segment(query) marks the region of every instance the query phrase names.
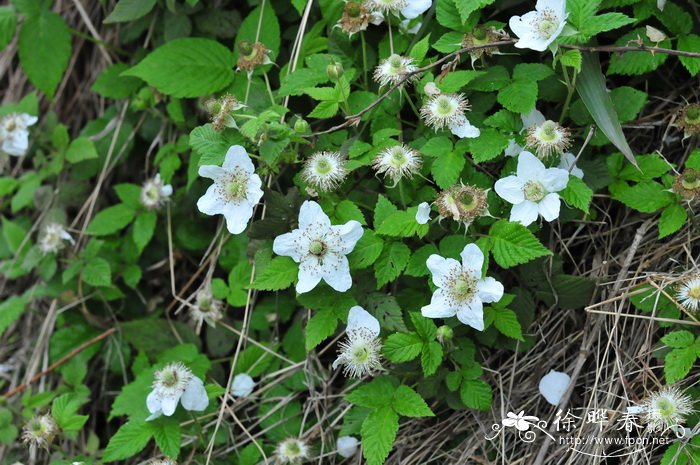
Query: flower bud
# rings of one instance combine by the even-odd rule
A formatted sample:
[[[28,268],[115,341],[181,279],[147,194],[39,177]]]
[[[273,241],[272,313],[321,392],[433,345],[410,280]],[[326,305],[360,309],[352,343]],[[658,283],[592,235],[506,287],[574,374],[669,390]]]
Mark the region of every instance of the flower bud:
[[[344,75],[344,69],[341,63],[334,62],[336,63],[329,64],[326,68],[326,72],[329,79],[333,80],[337,80]]]
[[[442,344],[449,341],[453,338],[454,333],[452,328],[446,325],[441,325],[443,326],[438,327],[436,334],[437,340]]]
[[[305,134],[309,132],[310,130],[310,126],[307,121],[302,118],[297,118],[294,124],[294,131],[298,134]]]

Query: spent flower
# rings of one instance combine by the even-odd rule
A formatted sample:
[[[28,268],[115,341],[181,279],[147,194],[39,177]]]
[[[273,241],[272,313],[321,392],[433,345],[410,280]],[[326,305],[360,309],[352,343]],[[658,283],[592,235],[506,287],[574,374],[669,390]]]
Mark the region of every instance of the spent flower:
[[[268,56],[270,52],[263,43],[259,42],[252,43],[247,41],[242,41],[238,44],[239,56],[237,63],[237,69],[245,71],[250,75],[256,67],[273,63]]]
[[[278,444],[275,450],[275,459],[278,464],[283,465],[296,465],[302,463],[310,458],[310,449],[306,442],[297,438],[287,438]]]
[[[45,255],[51,253],[56,253],[64,248],[64,242],[68,242],[73,245],[75,242],[71,235],[67,232],[61,224],[53,222],[45,225],[42,230],[39,237],[38,244],[39,250]]]
[[[692,398],[684,393],[677,386],[666,386],[652,393],[643,400],[640,406],[627,409],[635,413],[642,413],[642,419],[648,426],[651,431],[660,431],[664,432],[669,429],[675,430],[680,427],[685,421],[686,417],[694,411]]]
[[[554,221],[559,215],[561,201],[558,193],[567,186],[569,178],[569,172],[559,168],[546,168],[542,162],[530,152],[524,151],[519,154],[516,175],[497,180],[494,187],[497,194],[502,198],[513,205],[510,216],[510,221],[519,222],[526,226],[534,222],[540,214],[548,222]]]
[[[459,93],[455,94],[450,94],[438,93],[430,96],[420,109],[420,115],[424,120],[426,125],[438,130],[449,128],[451,132],[461,138],[474,138],[480,136],[480,130],[472,125],[465,116],[465,111],[471,109],[464,94]]]
[[[203,381],[199,378],[193,375],[192,371],[180,362],[174,362],[155,372],[152,390],[146,398],[146,405],[151,415],[146,420],[152,420],[162,415],[169,416],[173,415],[179,402],[187,411],[201,411],[207,408],[209,402]]]
[[[695,274],[684,280],[677,288],[676,298],[681,305],[690,311],[697,312],[700,307],[700,275]]]
[[[388,177],[396,184],[403,178],[412,178],[414,174],[418,172],[422,165],[422,159],[420,154],[415,150],[403,144],[389,147],[379,152],[373,163],[373,167],[379,174],[383,174]]]
[[[255,173],[254,166],[245,149],[239,145],[234,145],[228,149],[222,166],[210,165],[203,165],[199,167],[199,175],[214,181],[203,196],[198,199],[197,206],[200,212],[209,215],[221,214],[225,217],[228,231],[232,234],[239,234],[243,232],[253,214],[253,207],[259,202],[263,195],[261,178]]]
[[[348,321],[346,329],[347,339],[339,344],[338,356],[332,366],[334,370],[339,366],[343,366],[343,372],[346,376],[354,378],[361,378],[367,375],[372,375],[381,369],[381,352],[382,344],[379,338],[380,328],[379,321],[362,307],[355,306],[350,309],[348,316]]]
[[[306,161],[302,170],[302,178],[315,190],[326,192],[334,191],[343,181],[347,175],[346,162],[346,158],[337,152],[323,151],[311,155]]]
[[[204,323],[211,327],[215,327],[217,322],[223,318],[223,313],[224,303],[218,299],[214,299],[210,290],[203,289],[197,292],[194,305],[189,306],[189,316],[195,326],[196,332],[198,335]]]
[[[440,219],[450,218],[468,227],[473,221],[479,217],[489,215],[487,197],[487,191],[471,185],[460,184],[451,187],[439,193],[436,202],[439,211]]]
[[[431,273],[433,282],[437,287],[432,296],[430,304],[422,307],[421,312],[423,316],[430,318],[446,318],[457,316],[459,321],[480,331],[484,330],[483,303],[499,302],[504,292],[503,285],[491,277],[482,278],[482,269],[484,262],[484,254],[476,244],[468,244],[461,253],[461,263],[455,259],[442,257],[436,254],[430,255],[426,262],[426,266]]]
[[[352,252],[357,242],[363,234],[362,226],[358,221],[352,220],[342,225],[331,225],[329,217],[324,213],[319,204],[313,201],[305,201],[300,208],[299,217],[299,228],[275,238],[273,245],[273,251],[278,255],[291,257],[295,262],[299,263],[298,280],[296,287],[297,293],[304,293],[313,289],[322,280],[339,292],[345,292],[351,287],[352,283],[348,261],[346,255]]]
[[[48,450],[59,430],[57,423],[51,415],[47,414],[37,415],[30,419],[23,427],[21,437],[24,444],[30,447],[41,448]]]
[[[238,128],[238,127],[233,117],[233,112],[246,106],[246,105],[238,101],[234,95],[226,94],[217,99],[210,99],[205,104],[206,109],[210,116],[212,122],[212,126],[215,131],[220,132],[227,128]]]
[[[686,138],[700,134],[700,104],[695,103],[693,104],[689,104],[683,107],[679,112],[675,124],[679,128],[684,131],[684,138]]]
[[[404,57],[397,54],[393,54],[380,62],[375,69],[373,76],[374,80],[382,86],[396,85],[404,81],[409,82],[414,81],[419,77],[418,74],[412,74],[419,68],[415,65],[413,57]]]
[[[674,181],[672,188],[672,191],[679,195],[685,200],[693,200],[700,195],[700,173],[694,169],[690,168],[686,168],[682,173],[678,175]]]
[[[569,130],[556,122],[547,120],[540,124],[531,126],[528,131],[526,143],[526,148],[534,148],[539,159],[546,159],[553,155],[559,155],[563,153],[571,147],[571,142]]]

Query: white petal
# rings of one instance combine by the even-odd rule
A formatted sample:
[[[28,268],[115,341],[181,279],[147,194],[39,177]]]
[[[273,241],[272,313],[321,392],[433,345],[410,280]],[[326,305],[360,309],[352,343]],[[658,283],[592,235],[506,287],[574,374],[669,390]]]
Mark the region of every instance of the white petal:
[[[146,399],[146,403],[148,410],[151,414],[154,414],[161,411],[161,402],[160,398],[155,391],[151,391],[148,395]]]
[[[306,200],[301,206],[299,214],[299,229],[306,229],[314,223],[320,223],[321,226],[330,227],[330,219],[323,211],[320,205],[314,201]]]
[[[425,224],[429,222],[431,209],[429,204],[426,202],[422,202],[418,206],[415,218],[417,223],[421,224]]]
[[[504,155],[508,157],[516,157],[523,149],[523,147],[519,145],[515,139],[510,139],[509,144],[504,151]]]
[[[584,178],[584,171],[576,166],[576,156],[572,153],[568,152],[561,155],[560,162],[557,168],[563,169],[567,171],[572,175],[580,179]]]
[[[426,261],[426,265],[432,275],[432,279],[434,284],[439,287],[445,287],[445,278],[452,272],[457,269],[461,269],[461,265],[458,261],[451,258],[444,258],[436,254],[431,254]]]
[[[505,178],[497,180],[495,184],[494,189],[499,196],[511,204],[518,204],[524,201],[525,198],[523,190],[524,184],[517,176],[509,176]]]
[[[380,332],[380,325],[378,320],[363,308],[359,306],[354,306],[349,310],[348,317],[348,321],[346,331],[351,338],[361,329],[368,330],[376,338]]]
[[[211,179],[215,181],[219,180],[222,176],[226,175],[226,171],[222,168],[218,166],[214,165],[203,165],[199,167],[198,172],[199,176]]]
[[[192,380],[191,380],[181,398],[181,402],[184,408],[189,411],[203,411],[209,406],[209,400],[203,382],[200,378],[193,376]]]
[[[296,288],[297,293],[304,293],[309,291],[316,287],[322,278],[322,275],[320,267],[316,262],[316,258],[310,257],[301,261],[300,263]]]
[[[626,407],[626,412],[630,414],[638,415],[646,412],[647,408],[643,406],[630,406]]]
[[[21,131],[25,134],[21,135],[15,134],[8,138],[4,140],[2,146],[2,150],[9,155],[14,156],[23,156],[28,149],[28,135],[25,131]]]
[[[173,191],[172,185],[168,185],[170,184],[162,186],[161,190],[161,194],[166,197],[170,197],[172,195]]]
[[[469,122],[467,118],[463,116],[458,122],[449,126],[452,133],[460,138],[476,138],[480,136],[480,130]]]
[[[177,394],[179,395],[171,396],[161,397],[161,405],[162,413],[166,416],[171,416],[175,411],[179,400],[182,394]]]
[[[566,8],[566,0],[538,0],[535,7],[536,11],[542,11],[546,9],[550,9],[556,14],[559,19],[564,19]]]
[[[349,458],[353,456],[357,453],[359,442],[355,437],[349,436],[344,436],[338,438],[336,443],[337,453],[345,458]]]
[[[220,199],[216,193],[217,185],[213,183],[207,190],[203,196],[198,199],[197,204],[198,210],[203,213],[207,215],[214,215],[222,213],[224,209],[225,205]]]
[[[273,242],[273,252],[278,255],[291,257],[297,264],[301,258],[301,249],[298,244],[301,234],[300,230],[298,229],[288,233],[286,233],[276,237]]]
[[[146,418],[145,421],[151,421],[162,416],[162,414],[163,414],[161,410],[157,410],[159,411],[153,413]]]
[[[549,222],[553,221],[558,218],[560,210],[560,199],[558,194],[554,193],[550,193],[543,198],[538,204],[539,214],[541,214],[545,220]]]
[[[346,292],[352,285],[352,278],[350,273],[349,264],[346,256],[329,253],[326,256],[324,260],[323,279],[329,286],[339,292]]]
[[[35,124],[38,120],[38,117],[24,113],[19,115],[20,118],[25,127],[31,126]]]
[[[569,178],[569,172],[566,170],[558,168],[548,168],[540,175],[539,179],[542,183],[545,189],[549,192],[558,192],[562,190],[567,186]]]
[[[492,277],[487,277],[477,283],[477,289],[478,297],[485,303],[498,302],[502,298],[504,291],[503,285]]]
[[[248,397],[253,391],[255,386],[255,382],[251,376],[246,373],[241,373],[236,375],[232,381],[230,392],[235,397]]]
[[[236,204],[230,202],[224,205],[222,213],[225,218],[228,231],[232,234],[240,234],[245,230],[253,214],[253,207],[245,200],[240,203]]]
[[[456,315],[459,321],[479,331],[483,331],[484,327],[483,312],[483,308],[482,301],[476,296],[469,304],[464,306],[458,310]]]
[[[555,406],[559,404],[570,383],[570,377],[566,373],[550,370],[550,372],[541,379],[539,385],[539,392],[547,401],[549,403]]]
[[[534,126],[538,126],[545,122],[546,120],[545,116],[539,111],[535,107],[529,113],[525,115],[521,115],[521,119],[523,124],[523,130],[529,129],[529,128]]]
[[[518,157],[517,174],[521,181],[536,180],[540,180],[546,171],[544,164],[534,155],[527,151],[522,151]]]
[[[424,317],[431,318],[447,318],[455,316],[457,310],[453,307],[449,305],[445,297],[442,289],[437,289],[432,295],[430,304],[421,308],[421,313]]]
[[[472,243],[465,246],[465,247],[460,254],[463,268],[472,271],[474,275],[480,278],[482,273],[481,272],[484,261],[484,254],[476,244]]]
[[[370,19],[370,23],[377,26],[383,23],[384,21],[384,17],[382,13],[378,11],[375,11],[371,13]]]
[[[225,156],[222,168],[227,171],[232,171],[237,167],[239,167],[250,174],[254,173],[254,166],[251,159],[244,148],[239,145],[234,145],[229,148]]]
[[[358,221],[352,220],[343,225],[331,226],[331,228],[339,233],[341,241],[340,248],[340,253],[346,254],[351,253],[356,244],[363,235],[364,231],[361,225]]]
[[[432,4],[432,0],[409,0],[407,6],[401,10],[402,15],[406,18],[411,19],[415,18],[422,14],[430,8]]]
[[[513,206],[511,210],[510,221],[514,222],[518,222],[525,226],[528,226],[537,220],[539,212],[538,204],[534,203],[535,202],[525,200],[521,203]]]
[[[260,177],[256,174],[252,174],[249,179],[247,187],[246,196],[247,201],[252,205],[258,204],[264,193],[261,188],[262,186],[262,181]]]

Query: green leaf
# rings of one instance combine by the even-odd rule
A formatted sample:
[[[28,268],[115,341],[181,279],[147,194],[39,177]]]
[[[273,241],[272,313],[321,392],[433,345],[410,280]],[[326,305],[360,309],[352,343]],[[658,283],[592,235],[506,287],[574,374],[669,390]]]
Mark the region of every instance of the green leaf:
[[[624,14],[616,12],[611,13],[606,13],[593,17],[590,21],[586,21],[582,26],[580,32],[587,37],[591,37],[600,33],[620,28],[626,25],[632,24],[636,22],[635,18],[631,18]]]
[[[271,291],[285,289],[292,285],[297,277],[298,271],[298,265],[289,257],[275,257],[269,263],[255,279],[251,287],[254,289]]]
[[[685,224],[688,217],[686,209],[680,204],[676,203],[672,203],[662,211],[659,221],[659,239],[663,238],[680,230]]]
[[[79,137],[71,142],[65,154],[66,160],[71,163],[77,163],[86,160],[99,158],[94,143],[86,137]]]
[[[394,280],[399,276],[406,266],[410,257],[410,251],[409,247],[402,243],[398,242],[394,242],[385,247],[375,264],[375,276],[377,280],[377,290],[387,283]]]
[[[462,383],[460,390],[460,396],[465,405],[470,408],[486,411],[491,407],[492,399],[492,390],[489,384],[482,380],[478,379],[465,379]]]
[[[14,36],[16,27],[16,17],[12,8],[8,6],[0,7],[0,52],[7,46]]]
[[[565,200],[567,204],[585,212],[588,213],[593,196],[593,192],[582,180],[575,176],[570,175],[569,180],[565,189],[558,194]]]
[[[613,54],[610,58],[610,64],[608,68],[608,74],[634,75],[640,75],[653,71],[663,64],[667,59],[669,55],[657,53],[653,54],[645,51],[627,52],[623,54]],[[622,36],[614,43],[622,47],[633,41],[642,40],[644,45],[648,47],[658,46],[662,48],[671,48],[671,41],[668,39],[662,41],[658,44],[650,41],[646,36],[646,32],[644,28],[637,28]],[[590,54],[585,52],[584,57]]]
[[[372,409],[379,409],[391,404],[395,386],[389,378],[381,376],[374,379],[368,383],[362,384],[349,393],[345,398],[349,402],[355,405]]]
[[[116,63],[103,70],[91,87],[91,91],[96,93],[104,97],[114,99],[124,99],[130,96],[143,85],[141,80],[133,77],[123,76],[120,74],[130,68],[126,63]]]
[[[306,328],[306,340],[305,345],[307,352],[309,352],[334,333],[337,327],[338,319],[334,311],[330,310],[320,310],[309,319]]]
[[[443,79],[436,82],[437,86],[442,92],[449,93],[453,93],[458,91],[475,79],[485,74],[483,71],[464,70],[450,72]]]
[[[7,245],[12,253],[17,253],[20,247],[27,237],[27,233],[26,229],[17,223],[2,217],[2,233]]]
[[[514,80],[508,85],[499,90],[497,97],[498,102],[505,108],[516,113],[525,114],[529,113],[535,106],[538,94],[538,86],[535,81],[527,80]]]
[[[425,235],[428,229],[428,225],[422,225],[418,223],[415,218],[415,211],[397,211],[386,218],[376,229],[376,233],[384,236],[405,238],[413,236],[414,234],[420,237]]]
[[[389,406],[385,406],[373,411],[366,417],[362,424],[361,431],[362,451],[368,465],[382,465],[388,456],[391,450],[398,431],[399,423],[399,417]]]
[[[560,62],[565,66],[570,67],[576,69],[577,73],[581,71],[582,57],[581,52],[576,49],[570,49],[561,54],[559,58]]]
[[[455,184],[458,179],[465,164],[465,156],[456,152],[451,151],[443,154],[435,159],[431,167],[431,172],[438,186],[445,189]]]
[[[0,336],[2,336],[5,330],[19,318],[25,310],[27,303],[27,299],[24,297],[16,296],[12,296],[0,303]]]
[[[684,378],[691,370],[697,357],[694,347],[689,347],[677,348],[670,351],[666,356],[664,362],[664,372],[667,384],[672,384]]]
[[[119,0],[115,7],[104,20],[105,23],[112,23],[132,21],[140,18],[148,14],[152,10],[156,3],[156,0]]]
[[[454,0],[455,5],[459,14],[462,23],[466,23],[472,13],[486,6],[490,5],[496,1],[494,0]]]
[[[353,250],[348,256],[349,263],[352,269],[363,269],[373,264],[380,255],[384,246],[384,241],[371,230],[367,228]]]
[[[665,189],[663,185],[653,181],[643,181],[630,186],[623,182],[616,182],[610,185],[609,188],[613,198],[623,203],[629,207],[643,213],[653,213],[664,207],[669,205],[674,202],[674,198],[672,194]]]
[[[38,15],[28,17],[22,26],[19,36],[19,55],[21,64],[30,81],[51,99],[54,97],[55,91],[66,69],[71,53],[71,37],[70,30],[61,16],[46,9],[42,9]]]
[[[231,131],[219,132],[215,131],[210,123],[194,128],[189,135],[189,143],[193,150],[202,156],[199,160],[198,165],[214,165],[221,166],[228,148],[232,145],[239,145],[244,142],[240,133]]]
[[[494,159],[503,153],[510,141],[510,137],[503,134],[497,130],[492,128],[483,128],[478,138],[468,139],[469,149],[475,163],[482,163]]]
[[[423,373],[425,377],[431,376],[435,373],[442,362],[443,354],[442,345],[435,341],[431,341],[423,345],[421,357],[421,364],[423,369]]]
[[[553,253],[542,245],[536,237],[525,227],[518,223],[501,220],[492,225],[489,234],[489,239],[492,244],[492,252],[495,260],[502,268],[508,268],[525,263],[539,257],[550,255]]]
[[[411,312],[410,317],[411,321],[416,329],[416,331],[420,337],[423,341],[428,342],[434,340],[436,336],[437,331],[437,327],[434,322],[430,319],[422,316],[420,312]]]
[[[424,400],[418,393],[408,386],[404,385],[400,385],[394,393],[394,397],[392,402],[392,406],[395,412],[402,416],[415,417],[425,417],[434,416],[434,414]]]
[[[582,68],[578,78],[576,88],[584,104],[597,125],[614,145],[619,149],[632,164],[636,166],[636,161],[623,132],[610,96],[607,91],[604,77],[600,69],[600,63],[596,54],[587,52],[583,54]]]
[[[99,287],[106,287],[111,285],[111,268],[108,261],[99,257],[95,257],[86,262],[81,275],[83,281],[92,286]]]
[[[326,100],[328,101],[321,101],[308,115],[309,117],[322,119],[326,119],[335,116],[338,111],[339,107],[338,103],[335,101]]]
[[[519,63],[514,67],[513,74],[513,79],[518,80],[541,81],[553,75],[554,72],[551,66],[539,63]]]
[[[693,344],[695,340],[695,336],[690,331],[684,330],[677,331],[673,331],[667,334],[661,338],[661,341],[668,346],[674,348],[684,348],[689,346]]]
[[[415,359],[421,352],[423,345],[423,341],[416,333],[395,333],[388,336],[383,346],[383,353],[387,360],[398,363],[406,362]]]
[[[152,433],[155,440],[162,453],[168,457],[175,459],[179,455],[181,442],[181,438],[179,422],[173,418],[161,417],[156,420],[149,423],[151,427]]]
[[[137,216],[133,226],[133,238],[134,242],[140,251],[142,251],[152,238],[154,232],[157,219],[157,215],[155,211],[143,211]]]
[[[515,313],[511,310],[503,308],[491,307],[493,311],[495,327],[503,334],[511,338],[524,341],[522,334],[522,329]]]
[[[63,394],[52,401],[51,414],[56,421],[61,430],[65,432],[74,431],[79,431],[88,419],[88,415],[78,415],[77,412],[80,407],[87,399],[71,394]]]
[[[692,52],[696,52],[700,51],[700,36],[693,34],[689,34],[685,35],[681,35],[678,39],[677,46],[677,50]],[[697,76],[700,71],[700,58],[686,57],[681,56],[679,59],[684,67],[685,67],[692,76]]]
[[[361,225],[366,225],[367,223],[361,210],[356,204],[349,200],[342,200],[335,205],[334,218],[338,223],[345,223],[351,220],[358,221]]]
[[[226,47],[214,40],[199,38],[182,38],[166,43],[149,54],[135,66],[122,73],[123,76],[134,76],[140,78],[166,95],[171,95],[178,98],[206,96],[222,89],[230,84],[233,80],[233,71],[234,63],[232,54]]]
[[[123,460],[131,457],[143,450],[152,436],[152,430],[150,425],[143,421],[130,421],[120,427],[114,436],[113,435],[104,451],[102,460],[105,462],[111,462],[119,460]]]
[[[584,27],[586,23],[594,16],[600,4],[600,0],[568,0],[566,3],[566,8],[568,15],[567,21],[579,30]]]
[[[135,211],[132,207],[122,203],[107,208],[97,213],[89,225],[86,232],[96,236],[100,236],[112,234],[126,227],[134,219]]]

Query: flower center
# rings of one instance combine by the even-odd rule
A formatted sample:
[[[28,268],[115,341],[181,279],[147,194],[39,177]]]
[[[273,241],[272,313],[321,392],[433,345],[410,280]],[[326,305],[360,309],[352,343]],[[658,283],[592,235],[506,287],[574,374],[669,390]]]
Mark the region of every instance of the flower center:
[[[368,361],[370,357],[370,353],[368,347],[363,344],[362,345],[358,345],[353,348],[352,353],[352,357],[355,363],[364,364]]]
[[[675,411],[675,405],[670,399],[666,398],[659,398],[656,403],[656,407],[660,415],[665,418],[671,417]]]
[[[176,387],[179,383],[180,379],[179,375],[176,370],[168,370],[163,373],[161,379],[162,384],[168,388],[172,388]]]
[[[700,108],[693,106],[687,108],[685,115],[685,122],[689,124],[700,124]]]
[[[235,201],[240,200],[246,197],[247,191],[248,181],[248,177],[242,172],[237,172],[232,175],[230,179],[227,183],[225,187],[225,191],[226,197],[230,200]]]
[[[557,17],[551,9],[544,9],[540,14],[537,21],[536,29],[542,39],[549,39],[556,31],[559,25],[559,22]]]
[[[558,135],[557,127],[556,123],[551,121],[547,121],[541,126],[540,133],[540,137],[543,142],[554,142],[558,139],[559,133]]]
[[[357,18],[361,15],[362,11],[362,4],[360,3],[353,2],[347,4],[346,9],[348,15],[353,18]]]
[[[682,177],[682,184],[683,188],[690,190],[700,187],[700,180],[697,173],[695,172],[686,171]]]
[[[321,256],[324,255],[327,249],[327,246],[323,241],[319,240],[313,240],[309,245],[309,252],[313,255],[317,256]]]
[[[286,448],[286,452],[288,456],[293,457],[298,456],[301,452],[301,450],[297,442],[292,442],[288,443]]]
[[[449,116],[454,112],[456,108],[448,98],[440,96],[436,103],[436,107],[437,113],[443,116]]]
[[[391,69],[391,73],[396,74],[401,74],[403,71],[403,63],[401,58],[399,55],[393,54],[389,59],[388,63],[389,63]]]
[[[333,166],[332,165],[327,159],[321,158],[317,160],[316,165],[316,170],[318,174],[323,175],[328,175],[333,170]]]
[[[547,192],[541,182],[535,181],[528,181],[525,185],[523,189],[524,195],[527,200],[534,202],[538,202],[542,200],[545,196]]]
[[[390,161],[393,166],[398,167],[402,166],[407,163],[407,158],[405,153],[399,146],[391,151],[391,156]]]
[[[466,277],[463,276],[455,280],[453,287],[453,293],[458,299],[462,301],[466,300],[473,295],[474,291],[474,282]]]
[[[153,201],[157,201],[159,198],[159,191],[157,187],[156,186],[152,186],[146,190],[146,196],[149,200]]]
[[[469,192],[463,192],[459,197],[459,201],[463,211],[472,211],[477,208],[478,204],[477,200],[473,194]]]
[[[700,286],[696,286],[688,288],[688,294],[687,292],[689,298],[696,300],[700,300]]]

